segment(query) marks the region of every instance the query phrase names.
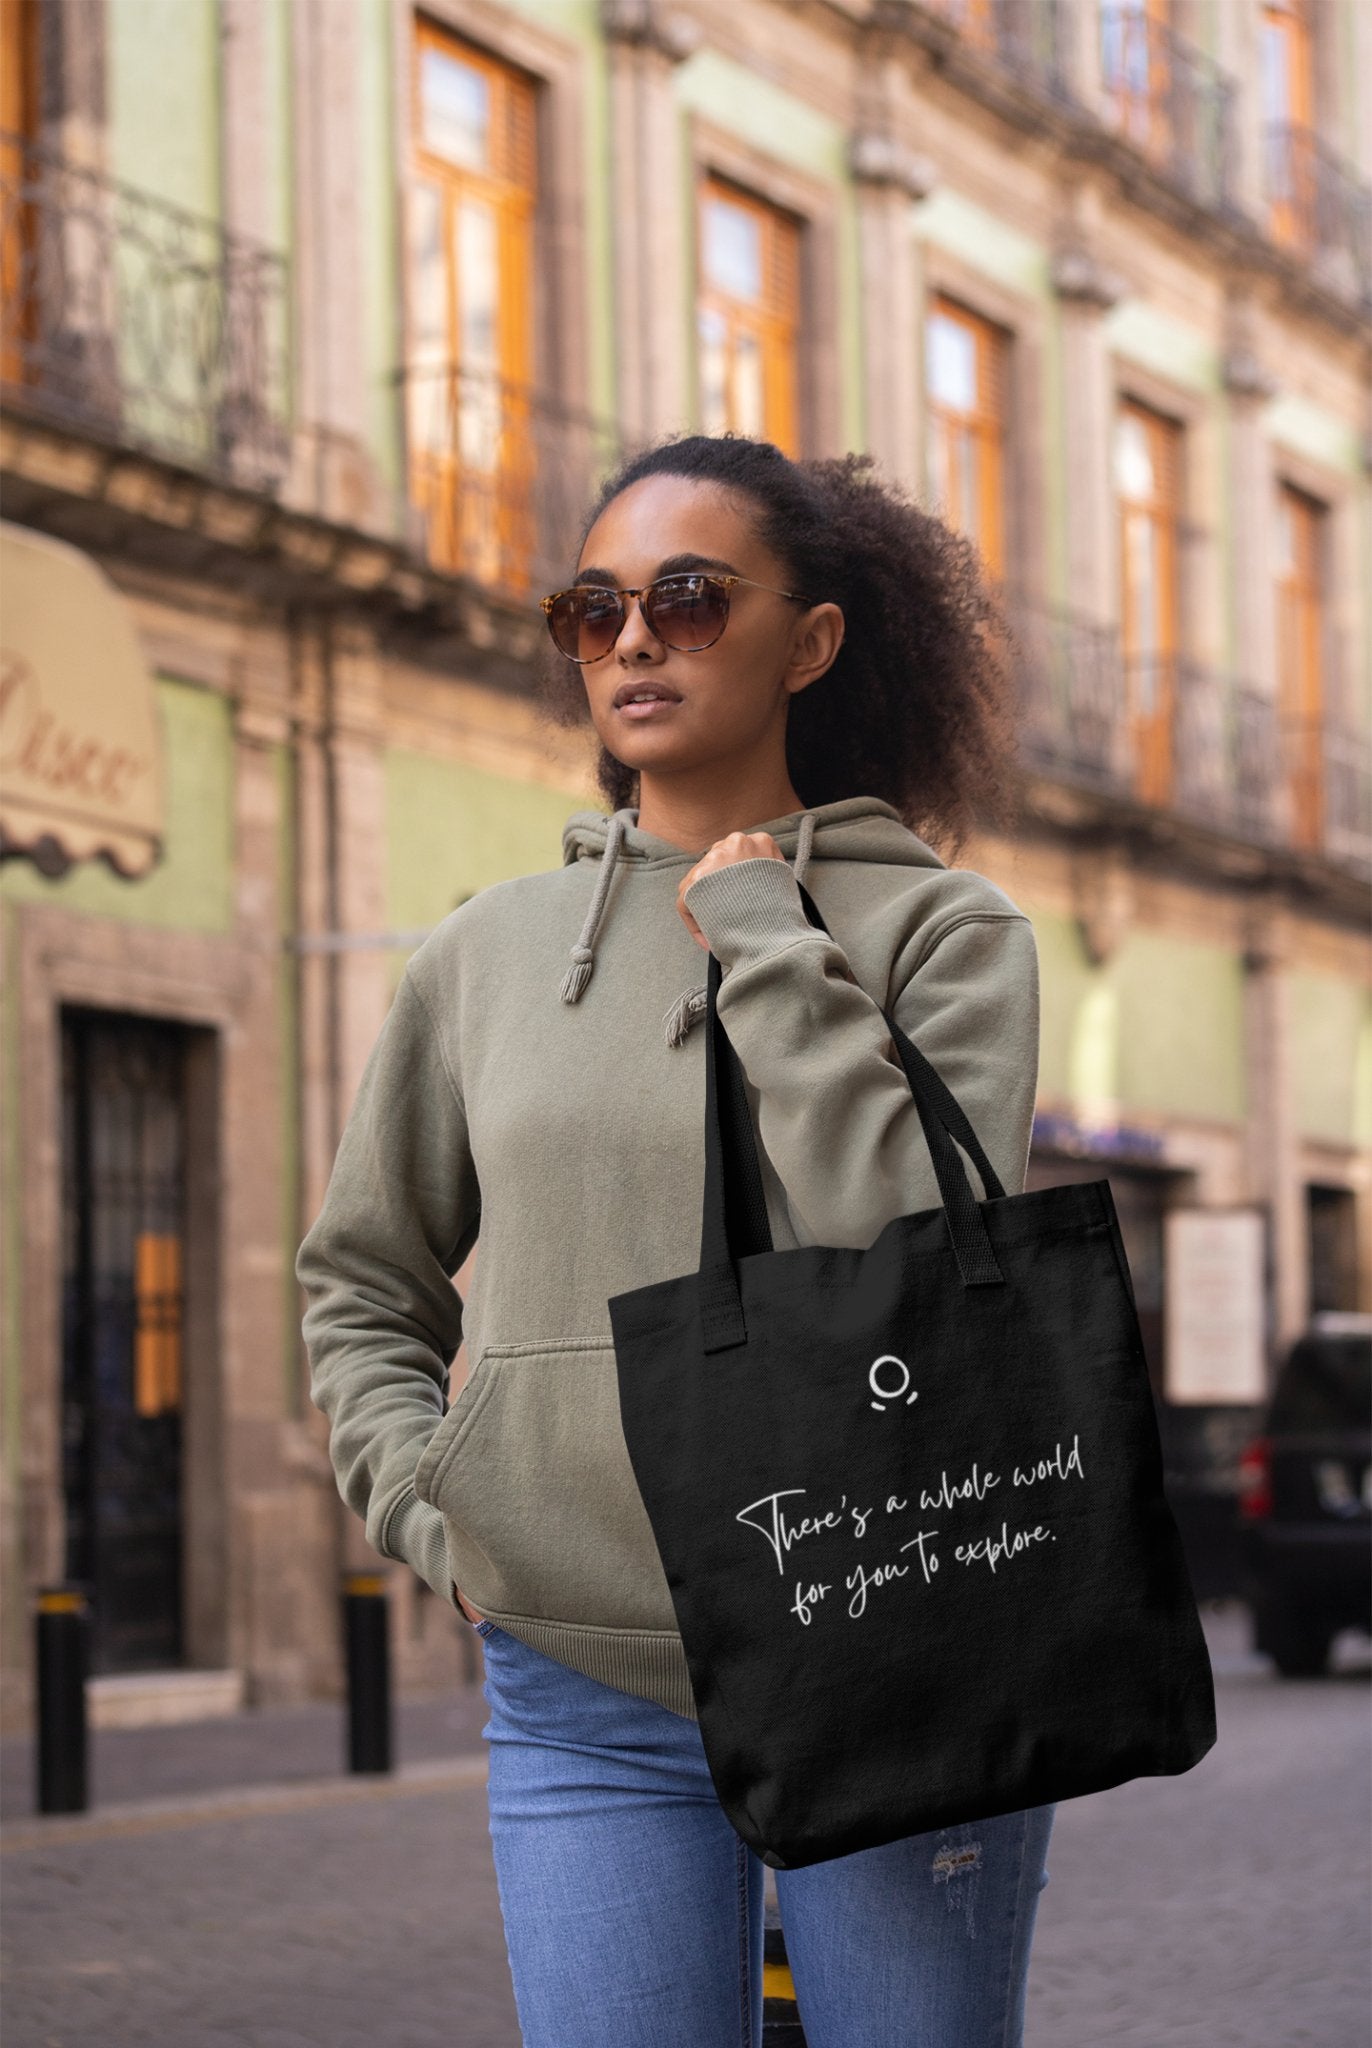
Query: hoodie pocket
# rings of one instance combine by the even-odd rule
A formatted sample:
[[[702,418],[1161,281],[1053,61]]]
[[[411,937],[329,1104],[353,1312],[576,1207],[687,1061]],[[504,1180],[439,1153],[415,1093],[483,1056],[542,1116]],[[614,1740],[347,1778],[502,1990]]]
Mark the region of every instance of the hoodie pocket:
[[[415,1473],[415,1491],[445,1517],[452,1574],[476,1607],[491,1612],[589,1625],[675,1631],[670,1591],[623,1440],[613,1339],[605,1337],[558,1343],[516,1342],[485,1349],[461,1394],[426,1447]]]

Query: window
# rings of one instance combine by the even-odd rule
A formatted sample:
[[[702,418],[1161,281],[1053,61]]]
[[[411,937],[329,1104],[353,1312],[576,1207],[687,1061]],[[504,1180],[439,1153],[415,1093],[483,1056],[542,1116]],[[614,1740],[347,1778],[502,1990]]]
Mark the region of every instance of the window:
[[[1172,794],[1172,737],[1177,683],[1178,643],[1177,615],[1178,505],[1181,430],[1176,424],[1137,402],[1125,401],[1117,414],[1114,449],[1114,477],[1120,520],[1121,574],[1121,629],[1128,749],[1136,794],[1141,802],[1165,806]]]
[[[1268,0],[1263,9],[1261,29],[1261,82],[1269,230],[1276,241],[1308,248],[1314,237],[1317,163],[1312,146],[1312,29],[1308,0]]]
[[[1321,657],[1323,606],[1321,567],[1324,508],[1293,486],[1284,484],[1279,489],[1276,526],[1277,581],[1276,586],[1277,699],[1280,747],[1288,795],[1291,842],[1298,847],[1316,851],[1323,843],[1324,808],[1323,763],[1324,693]]]
[[[798,456],[797,359],[800,319],[800,225],[791,216],[713,175],[702,184],[699,211],[700,268],[697,303],[701,428],[707,435],[733,431],[770,440],[791,456]]]
[[[1308,1183],[1305,1188],[1309,1269],[1309,1314],[1328,1311],[1356,1311],[1358,1307],[1358,1196],[1352,1188]]]
[[[1171,55],[1169,41],[1168,0],[1113,0],[1101,14],[1101,48],[1103,81],[1115,124],[1139,149],[1165,161],[1171,152]]]
[[[1005,561],[1004,498],[1005,388],[1006,341],[1003,333],[986,320],[941,297],[936,300],[926,319],[926,388],[928,408],[926,487],[933,510],[977,543],[992,579],[1003,579]]]
[[[533,549],[532,294],[532,241],[535,198],[535,100],[533,84],[514,69],[420,18],[415,22],[412,111],[413,175],[408,197],[410,353],[406,379],[412,499],[425,516],[429,558],[437,567],[461,571],[514,592],[526,588]]]

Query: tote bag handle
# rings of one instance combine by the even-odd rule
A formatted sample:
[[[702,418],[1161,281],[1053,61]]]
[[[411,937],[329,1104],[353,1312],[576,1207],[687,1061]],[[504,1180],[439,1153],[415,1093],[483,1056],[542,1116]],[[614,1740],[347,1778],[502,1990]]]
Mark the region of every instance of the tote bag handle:
[[[743,1070],[716,1010],[723,968],[711,952],[707,977],[705,1167],[700,1286],[704,1349],[711,1352],[747,1342],[736,1262],[741,1256],[774,1249]],[[947,1225],[964,1286],[1003,1284],[1003,1275],[988,1236],[982,1211],[952,1139],[964,1147],[978,1170],[986,1200],[1003,1199],[1006,1192],[955,1095],[889,1012],[882,1011],[913,1094],[943,1200]],[[808,920],[827,934],[829,930],[807,889],[798,884]]]

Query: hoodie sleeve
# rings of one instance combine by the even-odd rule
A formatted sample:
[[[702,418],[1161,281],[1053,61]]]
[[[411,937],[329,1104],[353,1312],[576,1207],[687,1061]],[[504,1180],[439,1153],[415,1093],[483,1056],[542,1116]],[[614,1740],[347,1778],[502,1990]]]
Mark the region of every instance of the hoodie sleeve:
[[[301,1323],[311,1369],[310,1399],[330,1420],[329,1451],[341,1496],[365,1524],[367,1540],[382,1556],[405,1560],[446,1602],[452,1602],[443,1517],[414,1493],[414,1470],[444,1411],[451,1362],[462,1338],[462,1301],[451,1281],[479,1234],[480,1192],[470,1150],[463,1102],[423,996],[407,967],[365,1066],[340,1143],[320,1213],[299,1247],[294,1272],[309,1301]]]
[[[943,1204],[916,1104],[879,1005],[857,984],[840,944],[808,921],[790,864],[764,856],[737,862],[696,879],[683,899],[724,969],[718,1000],[719,1016],[754,1093],[761,1144],[782,1185],[799,1241],[863,1248],[895,1217]],[[958,1098],[1009,1195],[1023,1191],[1037,1090],[1039,1043],[1038,957],[1032,924],[1021,912],[989,906],[951,912],[946,920],[911,936],[912,963],[893,999],[894,1016]],[[982,1195],[979,1175],[958,1145],[974,1194]]]

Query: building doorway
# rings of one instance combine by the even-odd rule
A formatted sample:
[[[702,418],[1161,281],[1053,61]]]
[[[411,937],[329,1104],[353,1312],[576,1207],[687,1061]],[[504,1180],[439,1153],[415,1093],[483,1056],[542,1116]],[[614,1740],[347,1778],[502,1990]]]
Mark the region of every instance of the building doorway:
[[[1238,1590],[1241,1577],[1237,1533],[1238,1459],[1255,1426],[1252,1409],[1229,1406],[1174,1403],[1166,1398],[1165,1353],[1166,1287],[1164,1217],[1171,1208],[1194,1202],[1194,1176],[1188,1172],[1053,1153],[1045,1148],[1030,1155],[1025,1192],[1068,1182],[1108,1179],[1128,1260],[1146,1361],[1155,1401],[1168,1501],[1177,1521],[1197,1598],[1228,1598]]]
[[[189,1031],[174,1024],[91,1008],[63,1007],[61,1014],[62,1182],[63,1251],[61,1436],[66,1539],[65,1576],[86,1588],[91,1604],[90,1667],[93,1675],[173,1667],[183,1662],[183,1408],[184,1248],[186,1240],[186,1056]]]

